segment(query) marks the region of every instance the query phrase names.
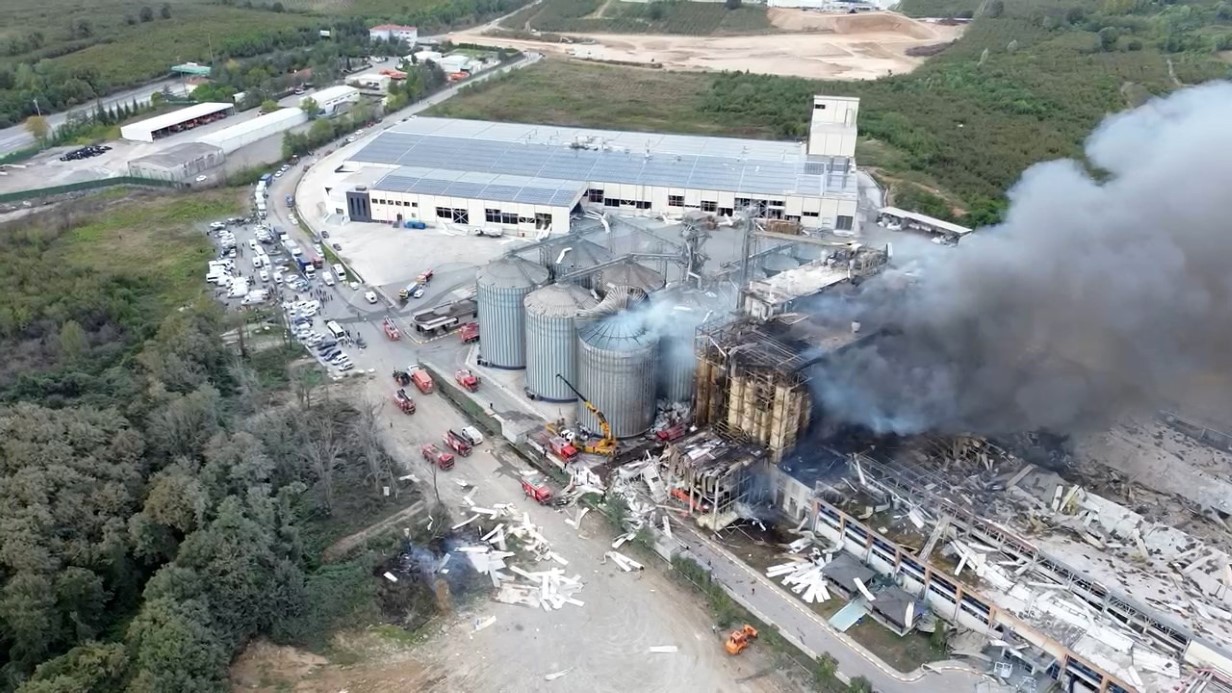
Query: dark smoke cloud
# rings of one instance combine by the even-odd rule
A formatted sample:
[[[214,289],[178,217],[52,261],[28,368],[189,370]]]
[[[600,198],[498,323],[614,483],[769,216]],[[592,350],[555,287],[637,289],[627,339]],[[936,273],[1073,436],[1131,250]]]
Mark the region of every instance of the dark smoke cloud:
[[[1086,157],[1101,173],[1094,176],[1072,159],[1043,163],[1028,169],[1009,194],[1011,204],[1005,223],[978,231],[954,248],[896,253],[894,269],[864,284],[853,298],[829,300],[816,309],[837,320],[861,320],[863,332],[888,327],[884,335],[838,355],[818,368],[814,378],[817,397],[829,416],[886,432],[909,433],[927,430],[991,434],[1035,430],[1066,432],[1104,423],[1126,410],[1161,406],[1189,381],[1232,371],[1232,84],[1221,82],[1188,89],[1105,120],[1085,142]]]

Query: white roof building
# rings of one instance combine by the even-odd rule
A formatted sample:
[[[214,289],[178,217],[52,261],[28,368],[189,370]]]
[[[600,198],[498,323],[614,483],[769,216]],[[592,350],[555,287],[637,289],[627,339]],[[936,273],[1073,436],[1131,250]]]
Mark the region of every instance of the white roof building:
[[[401,40],[413,47],[418,38],[418,27],[392,24],[384,24],[372,27],[369,30],[371,40],[384,40],[390,42]]]
[[[235,104],[229,103],[205,102],[197,104],[123,126],[120,130],[121,136],[125,139],[136,141],[151,142],[160,137],[178,132],[195,121],[213,117],[223,117],[234,110]]]
[[[440,118],[417,117],[394,126],[352,156],[353,169],[384,168],[392,175],[401,169],[396,192],[427,188],[406,183],[416,176],[431,182],[443,171],[517,177],[551,182],[556,202],[581,190],[580,203],[626,213],[653,215],[699,212],[728,217],[748,207],[765,217],[795,220],[808,229],[854,230],[858,221],[855,160],[847,156],[811,156],[801,143],[598,130]],[[373,204],[372,220],[393,221],[408,211]],[[369,191],[372,199],[385,200],[386,180],[378,180]],[[457,219],[453,211],[463,205],[452,205],[445,211]],[[551,231],[564,232],[569,229],[554,224]]]

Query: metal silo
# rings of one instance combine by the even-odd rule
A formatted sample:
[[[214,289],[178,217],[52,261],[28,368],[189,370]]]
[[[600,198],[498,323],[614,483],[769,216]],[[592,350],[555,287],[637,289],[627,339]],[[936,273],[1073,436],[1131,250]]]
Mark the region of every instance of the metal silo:
[[[616,437],[625,438],[644,434],[653,423],[655,408],[657,338],[646,326],[641,316],[626,311],[579,328],[578,341],[579,390],[606,416]],[[579,403],[578,421],[592,431],[598,431],[598,420]]]
[[[626,287],[639,290],[648,295],[664,288],[666,282],[663,275],[632,260],[627,261],[599,271],[593,286],[600,292],[605,292],[615,287]]]
[[[501,368],[518,369],[526,366],[524,297],[547,280],[549,271],[537,264],[514,257],[494,260],[479,271],[476,281],[476,294],[480,332],[480,354],[486,365]]]
[[[587,269],[611,261],[614,257],[607,249],[589,240],[580,239],[570,245],[561,247],[551,259],[554,276],[558,278],[577,271]],[[577,284],[587,288],[593,287],[591,275],[585,275],[566,280],[570,283]]]
[[[560,374],[573,383],[577,384],[577,324],[575,319],[582,313],[592,310],[598,304],[589,291],[575,284],[553,284],[536,290],[527,295],[524,300],[526,320],[526,389],[532,398],[560,402],[572,402],[577,398],[556,375]]]

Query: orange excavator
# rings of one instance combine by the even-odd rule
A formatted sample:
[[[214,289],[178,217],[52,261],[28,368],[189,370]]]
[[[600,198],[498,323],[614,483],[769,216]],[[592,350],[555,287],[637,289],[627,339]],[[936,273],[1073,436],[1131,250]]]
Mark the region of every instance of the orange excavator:
[[[731,655],[738,655],[746,649],[752,640],[758,638],[758,632],[752,625],[745,624],[742,628],[732,631],[729,635],[725,643],[725,649]]]
[[[615,455],[617,450],[617,442],[610,425],[603,413],[574,387],[564,376],[558,373],[556,376],[575,394],[591,414],[595,416],[598,422],[602,438],[592,444],[583,441],[580,448],[583,452],[611,457]]]

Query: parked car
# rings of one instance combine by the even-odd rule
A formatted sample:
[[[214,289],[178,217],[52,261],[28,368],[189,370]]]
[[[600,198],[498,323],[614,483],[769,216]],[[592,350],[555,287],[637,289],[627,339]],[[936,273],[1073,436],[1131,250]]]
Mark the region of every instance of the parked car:
[[[365,300],[370,304],[377,304],[378,300],[377,294],[373,291],[369,290],[364,295]]]

